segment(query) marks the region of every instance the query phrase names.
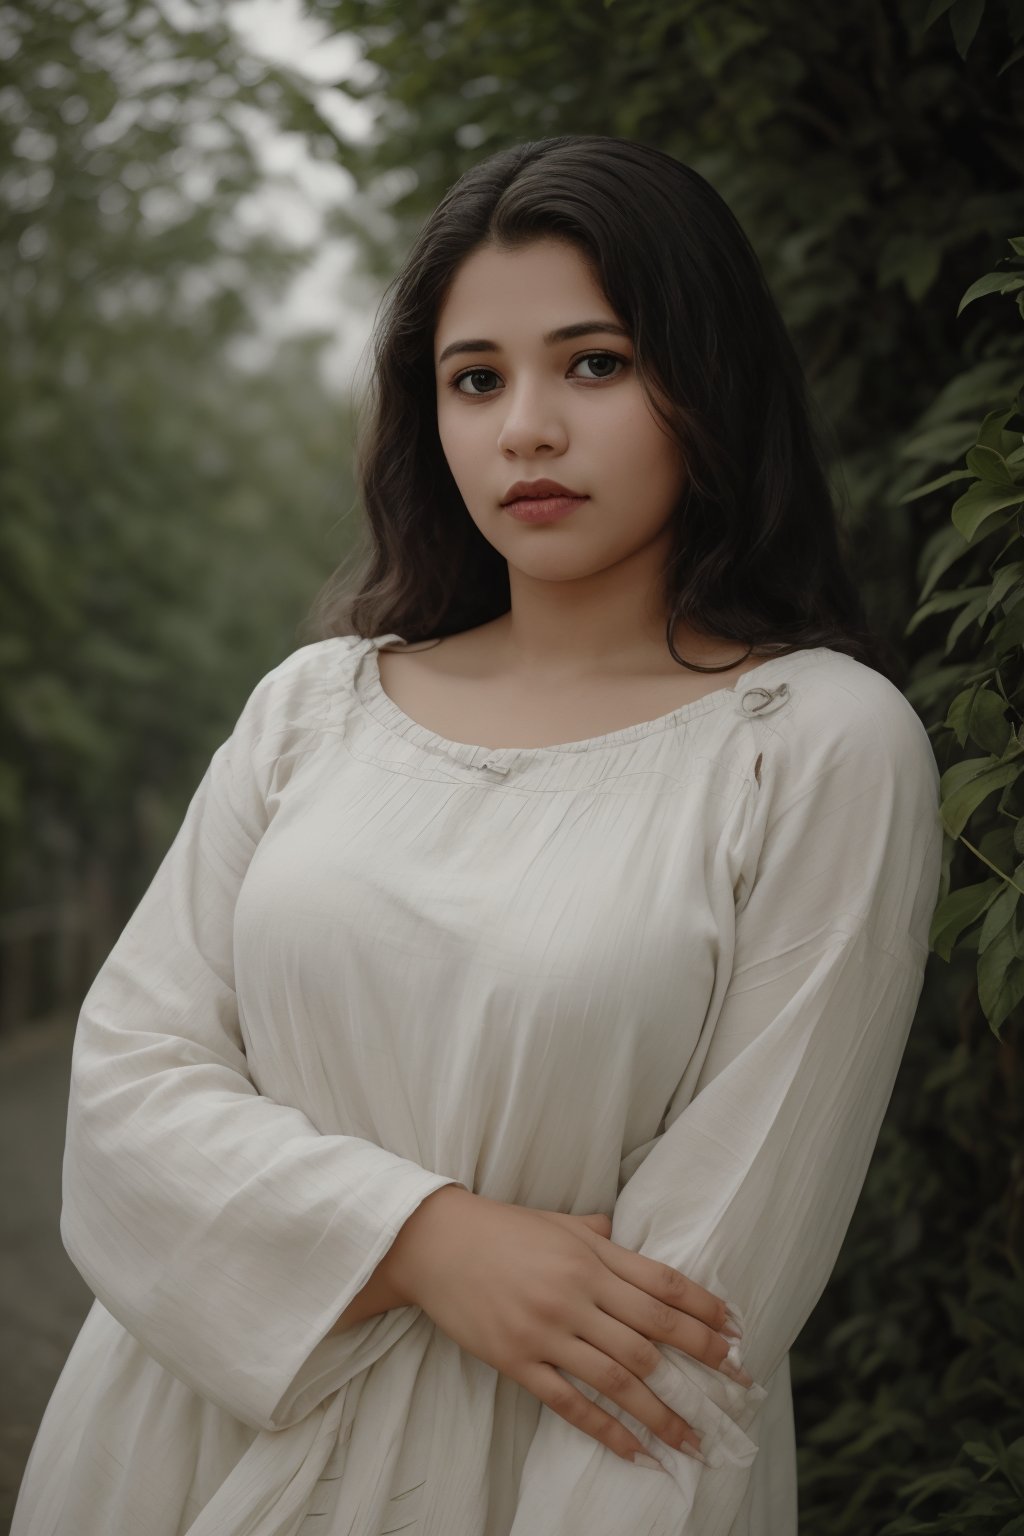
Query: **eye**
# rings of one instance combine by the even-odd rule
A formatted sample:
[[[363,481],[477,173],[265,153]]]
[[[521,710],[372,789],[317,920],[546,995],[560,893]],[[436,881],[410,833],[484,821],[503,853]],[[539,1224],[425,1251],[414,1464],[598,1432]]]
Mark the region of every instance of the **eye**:
[[[449,387],[457,392],[467,396],[480,396],[477,390],[463,390],[459,387],[464,379],[479,379],[487,375],[496,376],[493,369],[482,367],[462,371],[449,382]],[[581,363],[595,361],[602,364],[619,364],[623,369],[629,365],[627,360],[609,352],[593,352],[579,357],[571,367],[575,368]],[[615,373],[605,372],[593,377],[588,381],[595,383],[616,377]],[[483,394],[495,392],[486,389]]]

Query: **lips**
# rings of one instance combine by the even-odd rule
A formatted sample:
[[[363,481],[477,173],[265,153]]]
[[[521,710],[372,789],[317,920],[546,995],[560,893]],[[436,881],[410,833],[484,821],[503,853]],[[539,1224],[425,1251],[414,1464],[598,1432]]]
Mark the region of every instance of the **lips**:
[[[533,481],[519,481],[509,488],[501,504],[506,506],[515,501],[543,499],[560,496],[579,498],[585,495],[558,482],[548,479],[540,479]]]

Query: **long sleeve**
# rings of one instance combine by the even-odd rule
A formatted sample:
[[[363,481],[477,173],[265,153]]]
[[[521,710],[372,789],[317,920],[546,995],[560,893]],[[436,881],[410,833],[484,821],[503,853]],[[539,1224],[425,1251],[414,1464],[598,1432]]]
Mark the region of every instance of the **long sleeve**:
[[[240,884],[274,812],[278,790],[315,741],[327,702],[319,642],[296,651],[255,686],[231,735],[216,751],[167,854],[84,999],[74,1040],[63,1176],[62,1240],[70,1257],[101,1304],[168,1370],[202,1396],[257,1429],[279,1429],[297,1421],[420,1315],[405,1307],[330,1338],[327,1331],[370,1276],[415,1208],[433,1191],[454,1181],[356,1136],[321,1133],[303,1111],[260,1094],[248,1069],[233,970],[233,917]]]
[[[861,1191],[919,1000],[940,876],[942,845],[937,766],[925,728],[900,691],[866,668],[850,684],[796,700],[792,708],[761,724],[756,762],[718,845],[729,889],[712,998],[693,1057],[671,1095],[657,1136],[622,1161],[611,1240],[673,1266],[731,1302],[744,1326],[741,1360],[756,1384],[748,1390],[668,1345],[646,1385],[701,1433],[709,1467],[672,1450],[618,1405],[571,1375],[572,1384],[627,1425],[670,1473],[634,1468],[544,1406],[524,1469],[513,1536],[727,1536],[740,1509],[757,1453],[756,1422],[769,1382],[804,1326],[828,1282]]]

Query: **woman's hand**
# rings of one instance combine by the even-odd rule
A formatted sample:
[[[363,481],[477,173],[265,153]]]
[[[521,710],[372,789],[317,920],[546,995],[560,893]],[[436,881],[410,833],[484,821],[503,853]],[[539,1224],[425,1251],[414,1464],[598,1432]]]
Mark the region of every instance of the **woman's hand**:
[[[718,1331],[728,1321],[725,1302],[671,1267],[610,1242],[611,1221],[604,1215],[573,1216],[495,1201],[448,1184],[427,1197],[404,1224],[386,1258],[389,1279],[406,1303],[420,1306],[457,1345],[519,1383],[564,1419],[627,1460],[645,1449],[623,1423],[599,1407],[559,1373],[566,1371],[618,1404],[675,1449],[700,1445],[698,1433],[643,1384],[662,1358],[654,1340],[669,1345],[718,1370],[732,1343]]]

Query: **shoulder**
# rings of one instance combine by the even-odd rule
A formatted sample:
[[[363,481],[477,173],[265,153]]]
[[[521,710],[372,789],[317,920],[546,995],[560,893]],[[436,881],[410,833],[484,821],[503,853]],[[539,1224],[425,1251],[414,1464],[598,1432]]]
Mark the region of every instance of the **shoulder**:
[[[796,671],[791,687],[792,707],[788,713],[788,737],[802,749],[857,752],[920,753],[923,748],[933,759],[931,744],[924,723],[905,694],[880,672],[844,653],[822,647],[806,656],[806,664]]]
[[[317,725],[329,709],[344,671],[351,668],[363,640],[358,634],[324,638],[298,647],[261,677],[253,687],[240,714],[236,730],[254,738],[292,728]]]
[[[770,729],[765,758],[776,758],[779,773],[790,783],[810,784],[825,778],[835,779],[839,792],[860,790],[871,784],[890,786],[899,778],[915,791],[933,801],[938,795],[939,771],[926,726],[909,700],[889,679],[871,667],[842,652],[822,648],[802,654],[787,678],[784,657],[779,662],[779,680],[789,683],[788,707],[778,711],[766,722]]]

